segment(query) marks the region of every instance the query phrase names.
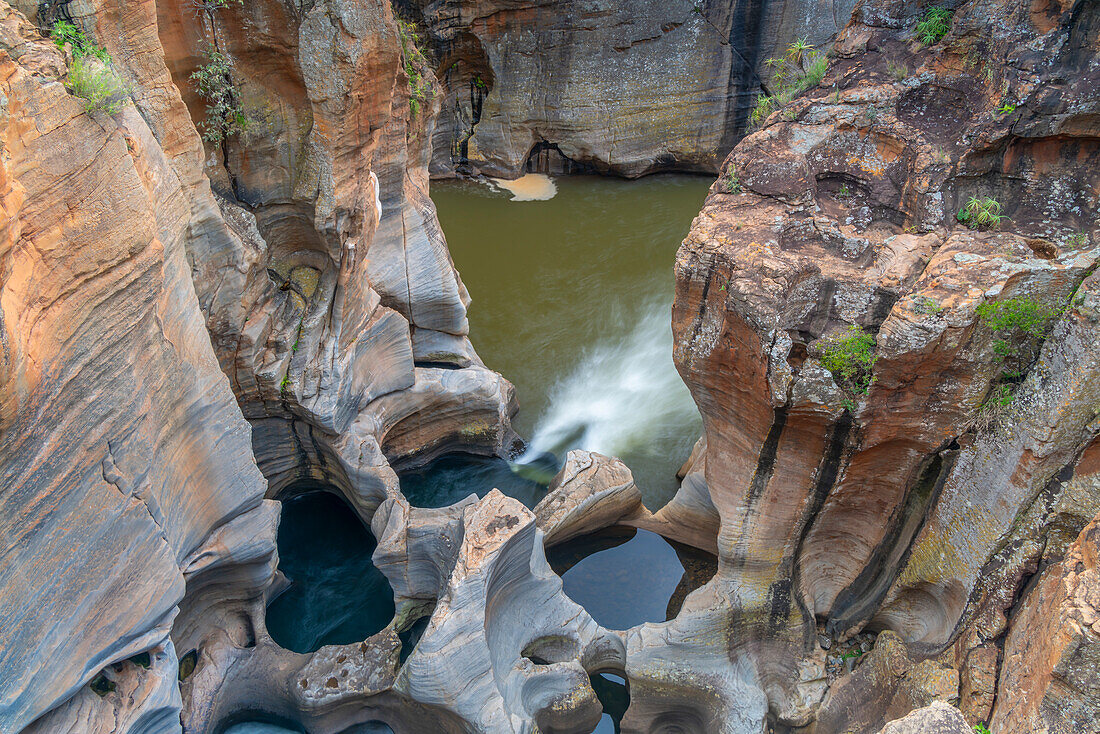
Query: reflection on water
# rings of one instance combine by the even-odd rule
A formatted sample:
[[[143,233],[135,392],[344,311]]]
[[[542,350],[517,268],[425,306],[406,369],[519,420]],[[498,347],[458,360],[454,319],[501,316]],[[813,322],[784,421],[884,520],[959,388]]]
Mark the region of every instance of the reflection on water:
[[[603,707],[604,712],[597,727],[593,730],[593,734],[619,734],[621,723],[630,702],[628,683],[624,678],[616,674],[604,672],[595,674],[590,677],[592,687]]]
[[[419,470],[404,472],[399,476],[400,489],[411,505],[418,507],[435,508],[448,506],[472,494],[482,497],[495,487],[506,495],[516,498],[528,507],[532,507],[545,496],[546,487],[556,468],[549,472],[549,477],[525,472],[516,472],[507,461],[497,458],[463,454],[449,454],[439,458]]]
[[[617,526],[567,542],[548,551],[547,558],[553,570],[561,576],[565,593],[588,611],[599,624],[610,629],[623,630],[647,622],[663,622],[675,617],[688,593],[707,582],[717,570],[717,560],[706,553],[670,542],[652,532]]]
[[[516,385],[521,408],[515,422],[518,431],[561,457],[566,448],[585,447],[619,456],[630,466],[649,506],[660,506],[676,491],[675,474],[702,430],[699,416],[673,367],[670,325],[675,253],[703,201],[711,179],[664,174],[633,181],[594,177],[555,177],[558,193],[548,201],[512,202],[507,194],[473,182],[432,182],[431,190],[452,255],[473,301],[470,311],[471,337],[482,358]]]
[[[225,730],[223,734],[301,734],[301,730],[290,729],[273,724],[262,722],[243,722],[232,726]]]
[[[393,618],[395,609],[392,588],[370,559],[377,542],[344,500],[328,492],[312,491],[284,501],[278,536],[279,568],[293,584],[272,602],[267,611],[267,628],[276,643],[295,652],[312,652],[325,645],[359,642],[383,629]]]
[[[254,721],[239,723],[225,730],[223,734],[301,734],[302,730],[298,729],[291,729],[265,722]],[[345,730],[340,734],[393,734],[393,730],[387,725],[379,721],[370,721]]]

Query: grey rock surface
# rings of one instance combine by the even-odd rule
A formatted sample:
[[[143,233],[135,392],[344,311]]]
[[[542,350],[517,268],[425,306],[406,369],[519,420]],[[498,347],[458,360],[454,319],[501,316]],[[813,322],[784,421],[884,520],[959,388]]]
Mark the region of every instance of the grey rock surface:
[[[943,702],[936,702],[926,707],[913,711],[904,717],[891,722],[881,729],[879,734],[972,734],[973,728],[969,726],[958,709]]]
[[[497,0],[418,2],[431,44],[439,50],[439,74],[444,90],[439,121],[433,137],[432,175],[451,175],[456,168],[514,179],[529,166],[547,172],[593,170],[631,177],[662,169],[713,172],[743,132],[762,79],[768,79],[767,57],[781,55],[789,43],[800,37],[822,47],[844,26],[854,4],[851,0],[762,2],[732,0],[714,2],[634,0],[604,4],[597,10],[582,3],[544,1],[519,4]]]

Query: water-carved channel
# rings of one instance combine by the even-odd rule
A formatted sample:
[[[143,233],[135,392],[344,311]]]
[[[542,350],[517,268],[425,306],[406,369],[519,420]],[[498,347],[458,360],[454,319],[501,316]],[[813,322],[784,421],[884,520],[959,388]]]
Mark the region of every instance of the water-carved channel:
[[[677,175],[661,175],[630,181],[593,176],[557,177],[557,194],[545,201],[511,201],[511,194],[469,181],[433,181],[431,191],[448,246],[473,301],[469,313],[471,338],[483,361],[515,384],[521,408],[514,426],[533,443],[533,453],[552,452],[562,457],[569,448],[585,448],[623,459],[632,470],[648,506],[655,508],[667,502],[677,487],[675,473],[701,432],[700,416],[673,365],[670,307],[673,299],[675,254],[703,200],[711,179]]]
[[[474,302],[470,312],[471,337],[485,362],[515,383],[522,407],[514,426],[531,441],[522,470],[502,459],[453,453],[400,475],[400,489],[413,507],[440,508],[496,488],[533,508],[546,495],[547,483],[568,450],[579,447],[621,457],[630,466],[650,508],[665,504],[677,487],[676,473],[700,432],[699,415],[673,365],[670,320],[674,254],[702,200],[709,181],[685,176],[662,176],[631,182],[592,177],[558,178],[556,196],[550,200],[513,202],[508,195],[472,181],[433,183],[432,192],[450,248]],[[279,534],[280,569],[292,583],[268,608],[268,627],[275,642],[299,653],[363,640],[389,624],[395,615],[392,589],[370,559],[376,542],[350,507],[323,487],[309,486],[285,502]],[[717,563],[707,554],[677,545],[649,531],[615,526],[550,549],[549,564],[563,579],[564,591],[606,628],[622,630],[647,622],[663,622],[676,616],[687,594],[713,577]],[[604,711],[595,732],[617,732],[630,701],[629,684],[620,671],[595,671],[590,678]],[[402,632],[402,664],[427,626],[426,616]],[[284,734],[276,724],[248,721],[231,728],[232,734]]]

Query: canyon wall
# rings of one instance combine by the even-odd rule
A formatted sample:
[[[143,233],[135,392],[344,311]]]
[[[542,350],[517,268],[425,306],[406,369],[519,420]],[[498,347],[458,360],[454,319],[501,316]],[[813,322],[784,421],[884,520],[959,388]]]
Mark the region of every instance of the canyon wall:
[[[443,87],[439,122],[433,138],[432,175],[448,176],[457,170],[515,179],[529,168],[545,172],[595,172],[634,177],[662,169],[713,173],[744,131],[754,97],[772,73],[765,60],[781,54],[798,37],[823,48],[847,22],[854,1],[796,2],[757,0],[634,0],[596,5],[574,2],[445,1],[403,4],[426,29]]]
[[[958,5],[945,38],[929,47],[912,38],[923,9],[905,2],[863,2],[835,46],[835,57],[822,84],[771,114],[733,150],[677,257],[674,321],[676,363],[703,415],[705,434],[680,493],[657,517],[675,538],[717,550],[746,634],[798,640],[805,656],[862,631],[896,631],[915,660],[934,657],[960,670],[964,711],[974,721],[988,721],[995,694],[975,681],[1000,677],[1009,694],[997,699],[996,731],[1069,731],[1097,711],[1083,679],[1092,655],[1091,615],[1049,627],[1051,653],[1034,671],[1011,649],[1038,632],[1037,614],[1088,596],[1079,584],[1095,583],[1082,563],[1061,573],[1051,570],[1100,505],[1095,463],[1100,375],[1097,370],[1097,211],[1100,183],[1099,8],[1095,3],[999,1]],[[821,706],[816,731],[873,730],[883,722],[845,720],[857,706],[834,690]],[[967,227],[959,218],[972,198],[996,201],[1003,218],[997,228]],[[1008,701],[1025,675],[1034,687],[1019,707]],[[1045,579],[1034,592],[1028,581],[1038,569]],[[1088,555],[1091,534],[1074,553]]]
[[[4,632],[0,645],[0,731],[172,731],[218,689],[229,668],[264,639],[264,606],[275,576],[278,502],[302,478],[322,479],[340,490],[368,524],[380,503],[399,494],[393,466],[418,466],[449,450],[504,454],[512,447],[513,388],[481,364],[467,337],[467,295],[451,262],[425,187],[432,109],[413,111],[397,27],[388,4],[326,3],[291,10],[281,4],[142,2],[125,6],[107,2],[22,8],[41,26],[68,19],[108,52],[127,88],[117,111],[90,108],[68,89],[80,49],[57,46],[11,6],[3,12],[5,244],[0,253],[3,287],[2,458]],[[211,115],[192,74],[224,57],[218,76],[252,124],[247,133],[203,140]]]
[[[570,3],[400,5],[427,33],[401,22],[387,2],[328,0],[312,4],[97,0],[18,7],[42,27],[66,17],[107,50],[130,89],[111,115],[70,94],[76,48],[58,47],[10,5],[0,11],[0,200],[7,216],[0,242],[0,539],[0,732],[215,732],[244,715],[266,716],[334,734],[380,718],[399,731],[588,732],[601,716],[589,675],[612,671],[631,684],[623,730],[860,732],[905,731],[932,718],[958,730],[937,699],[1002,732],[1086,730],[1097,720],[1097,537],[1100,296],[1096,213],[1100,188],[1100,7],[1088,0],[961,2],[944,39],[927,48],[912,37],[923,7],[893,0],[864,0],[840,36],[825,81],[774,112],[731,152],[676,261],[675,360],[705,419],[677,498],[650,515],[625,465],[597,454],[574,453],[533,512],[497,492],[434,510],[409,506],[394,473],[454,450],[503,455],[514,445],[512,386],[482,365],[468,338],[467,297],[427,197],[428,174],[468,169],[513,177],[529,164],[634,176],[663,168],[712,171],[745,128],[764,60],[800,35],[819,45],[845,23],[850,5],[789,3],[580,6]],[[304,480],[324,482],[347,498],[379,542],[373,559],[392,584],[396,619],[371,639],[301,655],[279,647],[265,631],[265,602],[283,586],[274,545],[281,503]],[[543,548],[612,523],[636,524],[717,553],[719,571],[665,623],[606,630],[566,596]],[[971,197],[996,199],[1005,218],[998,228],[970,229],[956,219]],[[427,616],[420,643],[405,651],[397,634]],[[234,114],[222,115],[199,79],[213,80]]]

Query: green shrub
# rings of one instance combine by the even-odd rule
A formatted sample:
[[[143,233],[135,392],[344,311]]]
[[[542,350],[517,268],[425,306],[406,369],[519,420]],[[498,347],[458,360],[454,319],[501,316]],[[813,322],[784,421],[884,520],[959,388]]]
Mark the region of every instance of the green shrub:
[[[55,23],[51,29],[50,35],[59,50],[63,50],[66,44],[70,45],[74,58],[92,56],[98,59],[105,64],[111,64],[111,57],[105,49],[91,42],[81,30],[71,23],[62,20]]]
[[[965,205],[958,211],[957,220],[970,228],[975,230],[992,228],[998,226],[1006,217],[1001,214],[1002,206],[996,199],[988,197],[977,197],[971,196]]]
[[[105,49],[95,44],[74,24],[62,20],[55,23],[49,33],[57,47],[63,51],[67,44],[71,49],[72,57],[66,87],[75,95],[84,99],[84,112],[103,111],[113,115],[121,110],[132,91],[129,85],[114,68],[111,57]]]
[[[421,69],[428,67],[428,62],[420,48],[417,29],[414,23],[398,18],[397,22],[402,50],[402,58],[404,71],[408,80],[410,97],[409,102],[411,115],[416,118],[423,103],[431,98],[432,90],[430,82],[424,78]],[[480,88],[484,89],[484,84],[479,75],[475,83]]]
[[[827,71],[828,61],[826,56],[815,51],[813,46],[804,39],[798,39],[788,46],[785,56],[767,59],[764,64],[773,69],[773,95],[759,95],[750,117],[750,122],[755,125],[762,124],[772,112],[788,103],[798,94],[819,84]]]
[[[976,734],[993,734],[985,723],[979,723],[974,725],[973,729]]]
[[[922,20],[918,22],[915,31],[916,38],[925,46],[933,45],[942,39],[949,31],[953,14],[951,10],[940,7],[928,8]]]
[[[872,335],[859,326],[851,325],[844,334],[834,334],[824,340],[821,360],[822,364],[839,382],[843,382],[855,393],[866,394],[874,380],[872,372],[878,358],[875,354],[875,343]]]
[[[122,109],[131,92],[131,88],[109,64],[105,64],[96,57],[86,56],[75,56],[70,66],[66,87],[74,94],[84,99],[84,112],[102,111],[114,115]]]
[[[1007,333],[1017,329],[1031,336],[1044,336],[1051,322],[1059,313],[1058,309],[1042,304],[1030,299],[1013,298],[1002,301],[981,303],[976,310],[979,319],[995,333]]]
[[[198,94],[208,103],[206,108],[207,116],[197,124],[204,140],[214,144],[220,144],[227,138],[233,136],[251,137],[256,121],[255,117],[246,113],[241,104],[241,88],[231,79],[232,68],[228,58],[212,46],[206,48],[207,62],[190,75],[190,79],[195,83]]]

